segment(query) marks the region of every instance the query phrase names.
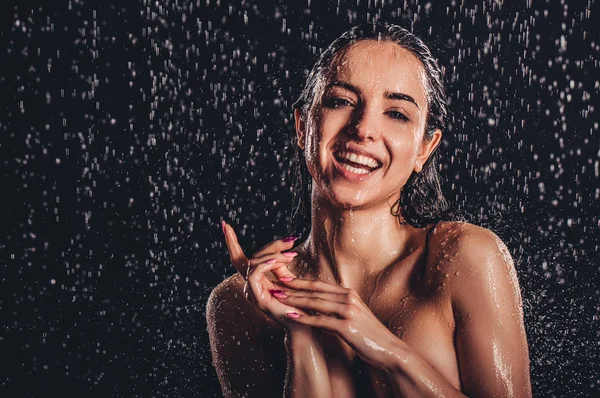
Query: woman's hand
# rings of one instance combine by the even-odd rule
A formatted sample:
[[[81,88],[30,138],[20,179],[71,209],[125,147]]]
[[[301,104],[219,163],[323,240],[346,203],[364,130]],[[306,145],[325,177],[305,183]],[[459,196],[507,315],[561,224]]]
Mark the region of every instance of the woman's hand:
[[[223,222],[223,229],[232,264],[245,279],[244,292],[246,299],[253,303],[264,313],[286,329],[287,370],[284,391],[286,397],[312,396],[331,397],[331,382],[323,348],[320,337],[320,331],[310,326],[294,322],[293,318],[307,314],[301,310],[279,301],[276,297],[282,297],[282,283],[268,278],[267,273],[272,272],[279,281],[292,280],[296,277],[287,267],[297,253],[286,251],[292,248],[295,239],[289,238],[272,242],[259,251],[250,259],[245,256],[239,244],[235,233],[231,227]]]
[[[288,238],[270,243],[257,252],[249,260],[245,255],[239,243],[236,235],[232,227],[223,222],[222,227],[232,264],[245,279],[244,293],[247,300],[253,303],[268,316],[287,329],[311,329],[292,322],[289,313],[304,314],[301,310],[280,302],[274,297],[280,295],[282,285],[276,281],[268,278],[268,272],[273,273],[279,280],[294,279],[295,275],[286,267],[298,253],[286,251],[293,247],[294,238]]]
[[[392,333],[386,326],[381,323],[354,290],[317,280],[313,281],[300,279],[296,279],[289,281],[283,277],[282,281],[286,287],[282,295],[278,295],[278,299],[281,303],[304,310],[300,316],[294,318],[295,322],[305,325],[326,330],[337,334],[364,360],[375,367],[385,369],[391,367],[398,361],[401,350],[406,344]]]

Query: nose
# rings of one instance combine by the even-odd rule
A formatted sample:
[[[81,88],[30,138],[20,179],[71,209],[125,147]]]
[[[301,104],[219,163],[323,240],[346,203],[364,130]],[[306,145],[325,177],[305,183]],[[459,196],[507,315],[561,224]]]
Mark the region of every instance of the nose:
[[[379,134],[378,116],[376,110],[371,107],[363,106],[356,107],[348,130],[350,134],[362,140],[374,140]]]

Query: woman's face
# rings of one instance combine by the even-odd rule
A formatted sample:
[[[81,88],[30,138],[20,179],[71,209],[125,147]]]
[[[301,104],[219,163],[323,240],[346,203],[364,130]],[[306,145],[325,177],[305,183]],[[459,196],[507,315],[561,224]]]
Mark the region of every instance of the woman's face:
[[[441,138],[441,133],[438,129],[430,142],[423,142],[428,110],[425,77],[423,65],[411,52],[393,43],[368,40],[353,44],[333,67],[321,95],[316,98],[310,110],[307,124],[300,121],[300,112],[296,110],[296,124],[300,146],[304,146],[307,166],[315,182],[313,186],[314,193],[325,196],[336,206],[362,208],[384,205],[388,207],[400,197],[400,191],[414,170],[418,172]]]

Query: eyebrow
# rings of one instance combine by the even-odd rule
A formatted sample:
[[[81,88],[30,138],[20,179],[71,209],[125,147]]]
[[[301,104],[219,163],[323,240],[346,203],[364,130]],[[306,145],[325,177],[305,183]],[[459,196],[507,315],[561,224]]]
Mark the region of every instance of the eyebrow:
[[[392,92],[387,91],[383,94],[387,99],[408,101],[414,104],[418,109],[422,109],[417,102],[410,96],[406,94],[402,93]],[[361,94],[360,90],[356,87],[348,83],[341,81],[334,81],[329,83],[326,88],[334,87],[340,87],[347,90],[352,92],[358,96],[362,95]]]
[[[401,100],[407,101],[413,103],[417,108],[422,109],[421,108],[417,102],[410,96],[406,94],[402,93],[386,92],[386,98],[390,99]]]

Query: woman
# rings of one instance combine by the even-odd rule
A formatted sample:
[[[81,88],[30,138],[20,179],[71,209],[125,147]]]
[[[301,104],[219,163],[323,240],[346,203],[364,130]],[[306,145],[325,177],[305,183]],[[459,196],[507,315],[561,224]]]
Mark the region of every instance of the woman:
[[[311,229],[307,239],[292,250],[295,238],[274,241],[247,259],[230,225],[222,225],[233,265],[239,272],[214,288],[206,311],[214,362],[225,396],[353,397],[424,396],[530,396],[529,361],[518,282],[511,256],[502,241],[490,231],[456,219],[440,193],[436,151],[442,135],[446,105],[440,70],[429,50],[418,38],[398,26],[379,24],[353,28],[335,41],[319,59],[294,110],[298,143],[311,179]]]

